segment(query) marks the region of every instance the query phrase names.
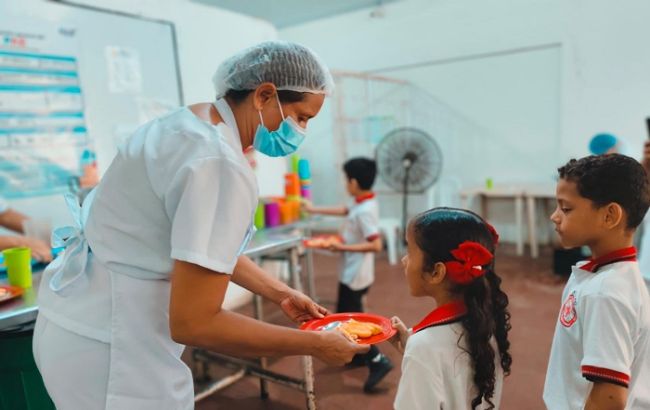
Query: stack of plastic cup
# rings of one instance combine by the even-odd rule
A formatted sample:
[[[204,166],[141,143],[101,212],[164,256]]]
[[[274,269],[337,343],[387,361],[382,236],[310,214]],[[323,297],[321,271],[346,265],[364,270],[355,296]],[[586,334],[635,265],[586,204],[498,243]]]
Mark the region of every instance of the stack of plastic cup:
[[[5,249],[2,253],[4,257],[4,262],[7,268],[8,278],[10,285],[16,286],[27,289],[32,287],[32,276],[31,253],[30,248],[24,247],[15,248]]]
[[[290,173],[285,175],[285,195],[287,199],[300,199],[300,185],[299,178],[297,173]]]
[[[257,229],[263,229],[266,227],[265,216],[265,204],[261,201],[260,201],[255,211],[254,224]]]
[[[291,168],[290,172],[298,174],[299,170],[300,155],[295,154],[291,156]]]
[[[300,159],[298,163],[298,172],[300,188],[300,196],[306,199],[311,200],[312,197],[311,192],[311,177],[310,168],[308,160],[304,159]]]
[[[282,224],[288,224],[294,222],[294,213],[293,209],[294,207],[292,203],[296,201],[282,201],[279,203],[280,215],[280,219]]]
[[[265,213],[265,227],[274,227],[280,225],[281,223],[280,204],[276,201],[270,201],[264,204]]]
[[[300,217],[301,203],[299,198],[295,199],[291,198],[293,199],[290,199],[286,200],[287,211],[289,216],[288,217],[289,223],[294,222],[300,219]]]

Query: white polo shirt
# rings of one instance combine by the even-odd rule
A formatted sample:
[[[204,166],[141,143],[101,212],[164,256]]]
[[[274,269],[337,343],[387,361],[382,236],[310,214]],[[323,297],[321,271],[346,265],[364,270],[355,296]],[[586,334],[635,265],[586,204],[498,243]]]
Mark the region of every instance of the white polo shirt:
[[[628,387],[627,409],[650,409],[650,299],[639,271],[634,248],[626,248],[589,262],[582,262],[575,266],[563,293],[563,301],[554,336],[544,390],[544,400],[548,409],[582,409],[593,385],[593,381],[603,381]]]
[[[378,204],[374,194],[370,194],[364,197],[355,198],[355,204],[349,207],[347,216],[342,228],[341,234],[346,244],[358,244],[368,241],[372,241],[379,237],[379,213]],[[359,290],[369,287],[374,281],[374,254],[371,252],[344,252],[342,263],[340,282],[355,290]]]
[[[395,410],[446,410],[471,409],[471,401],[478,395],[473,380],[474,370],[470,356],[462,349],[466,347],[465,338],[459,339],[464,330],[460,321],[466,312],[463,302],[453,302],[435,309],[421,322],[412,328],[414,333],[408,338],[402,363],[402,373],[394,405]],[[499,406],[503,382],[503,374],[497,347],[493,340],[493,345],[497,353],[495,363],[496,377],[494,395],[491,401],[498,410]],[[488,402],[484,401],[478,409],[488,408]]]

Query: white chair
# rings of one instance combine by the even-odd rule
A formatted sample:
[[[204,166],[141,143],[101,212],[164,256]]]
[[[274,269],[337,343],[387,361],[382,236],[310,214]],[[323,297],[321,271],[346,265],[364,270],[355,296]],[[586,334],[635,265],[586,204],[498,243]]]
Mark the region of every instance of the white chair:
[[[434,186],[429,189],[428,207],[429,208],[446,206],[447,207],[457,207],[461,206],[461,202],[460,193],[462,188],[462,184],[460,179],[456,177],[441,177],[439,181]]]
[[[388,260],[391,265],[397,264],[398,260],[398,250],[401,249],[401,224],[398,218],[379,218],[379,229],[385,240],[387,248]]]

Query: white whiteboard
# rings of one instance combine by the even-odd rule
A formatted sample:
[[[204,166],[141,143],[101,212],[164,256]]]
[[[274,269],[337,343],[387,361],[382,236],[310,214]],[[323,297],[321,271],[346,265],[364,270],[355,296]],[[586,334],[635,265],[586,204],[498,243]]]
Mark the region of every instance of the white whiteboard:
[[[42,21],[44,25],[55,25],[76,37],[79,79],[84,100],[86,125],[89,138],[93,141],[100,173],[108,167],[117,150],[117,145],[139,125],[152,116],[166,109],[181,105],[183,101],[176,48],[175,30],[172,23],[147,19],[129,15],[60,2],[40,0],[3,0],[0,4],[0,15],[11,18],[15,21]],[[137,57],[137,67],[140,81],[132,86],[116,86],[107,56],[108,51],[118,49],[127,50]],[[55,223],[65,212],[58,197],[46,196],[15,201],[12,205],[27,213],[38,216],[51,216]],[[26,32],[37,30],[34,26],[25,28]]]

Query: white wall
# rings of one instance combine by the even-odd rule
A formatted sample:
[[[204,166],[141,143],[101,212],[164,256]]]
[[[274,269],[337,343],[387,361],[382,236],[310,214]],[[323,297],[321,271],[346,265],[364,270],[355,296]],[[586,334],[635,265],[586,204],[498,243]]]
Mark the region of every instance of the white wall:
[[[644,52],[650,35],[650,27],[645,20],[650,14],[650,1],[634,0],[619,4],[603,0],[495,0],[483,2],[464,0],[405,0],[384,6],[384,18],[371,18],[369,11],[360,11],[281,30],[280,37],[306,44],[316,50],[332,69],[370,72],[410,80],[495,136],[499,149],[491,152],[488,162],[500,168],[495,183],[519,180],[550,182],[556,167],[571,157],[586,155],[588,139],[597,132],[609,131],[622,136],[637,154],[645,138],[644,117],[650,114],[650,54]],[[494,217],[506,223],[512,210],[507,204],[499,204],[500,212]],[[463,181],[470,185],[489,175],[477,175],[475,181]],[[314,178],[315,190],[318,186],[316,169]]]
[[[277,38],[277,30],[269,22],[187,0],[79,0],[78,3],[170,21],[175,24],[178,41],[178,49],[185,104],[214,100],[214,92],[211,81],[214,71],[221,61],[244,48],[263,41]],[[261,195],[278,195],[284,192],[283,175],[286,169],[286,162],[282,159],[270,158],[257,153],[257,167],[256,171]]]
[[[564,41],[565,46],[563,80],[564,105],[562,110],[563,120],[563,151],[571,155],[580,155],[583,151],[578,143],[599,131],[608,130],[624,138],[635,154],[640,154],[643,142],[647,137],[644,118],[650,115],[650,54],[646,52],[650,35],[650,26],[647,21],[650,11],[650,1],[634,0],[616,4],[605,0],[573,0],[565,4]]]
[[[262,41],[277,38],[277,30],[267,22],[186,0],[78,0],[80,4],[170,21],[175,24],[178,44],[181,78],[185,104],[214,100],[214,92],[211,81],[211,77],[219,63],[232,54],[246,47]],[[55,225],[69,223],[68,213],[63,200],[57,196],[32,199],[11,201],[11,206],[35,217],[50,217]],[[285,161],[258,156],[258,174],[261,194],[274,194],[283,191],[283,174],[286,168]],[[44,0],[10,0],[12,10],[19,9],[38,17],[40,3]]]

